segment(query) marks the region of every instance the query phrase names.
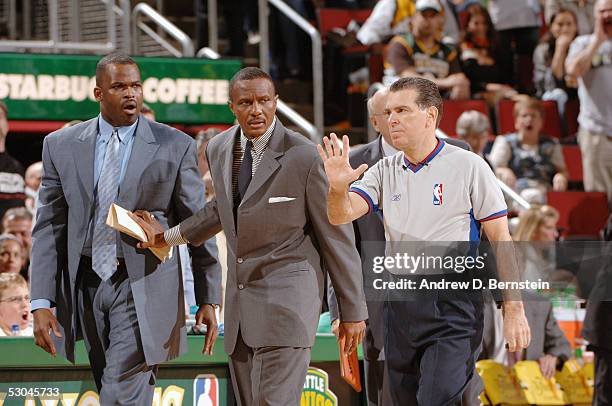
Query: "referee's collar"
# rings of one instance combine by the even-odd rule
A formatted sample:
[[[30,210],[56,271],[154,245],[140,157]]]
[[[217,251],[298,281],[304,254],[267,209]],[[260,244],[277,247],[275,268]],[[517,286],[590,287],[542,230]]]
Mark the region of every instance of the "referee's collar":
[[[437,143],[433,150],[421,161],[415,164],[409,161],[404,154],[403,165],[402,165],[404,169],[410,169],[413,173],[417,172],[425,166],[428,166],[429,162],[431,162],[439,153],[444,147],[445,141],[439,138],[435,138],[437,139]]]

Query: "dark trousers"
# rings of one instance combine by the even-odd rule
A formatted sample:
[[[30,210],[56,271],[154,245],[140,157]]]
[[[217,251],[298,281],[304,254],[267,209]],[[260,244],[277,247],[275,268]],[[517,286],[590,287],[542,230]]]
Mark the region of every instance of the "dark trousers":
[[[595,381],[593,401],[592,406],[612,406],[612,350],[604,348],[594,347],[595,357]]]
[[[437,301],[388,302],[387,317],[385,328],[385,352],[386,374],[385,378],[384,405],[395,406],[449,406],[474,404],[474,400],[465,398],[478,396],[481,383],[476,377],[475,364],[479,351],[482,335],[482,313],[481,304],[467,302],[449,303]]]
[[[366,322],[366,328],[364,338],[362,343],[363,347],[365,388],[367,401],[367,406],[374,406],[383,405],[383,387],[385,371],[384,355],[383,351],[384,341],[384,302],[379,302],[376,301],[367,303],[368,307],[369,318]]]
[[[257,405],[276,406],[299,406],[303,387],[310,359],[311,348],[269,347],[252,348],[245,344],[239,331],[235,350],[230,356],[229,363],[232,383],[238,406],[253,406]]]
[[[151,405],[154,396],[156,367],[148,366],[145,360],[135,306],[129,279],[123,261],[113,276],[104,283],[91,268],[91,257],[82,257],[80,262],[77,286],[77,301],[79,322],[83,333],[95,382],[99,392],[101,406],[120,405],[132,405],[136,406]]]

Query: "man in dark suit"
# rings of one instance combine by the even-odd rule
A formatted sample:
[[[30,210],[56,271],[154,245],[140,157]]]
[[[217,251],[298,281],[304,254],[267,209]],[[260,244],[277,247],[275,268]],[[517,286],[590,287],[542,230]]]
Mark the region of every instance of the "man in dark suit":
[[[363,344],[365,389],[369,405],[381,405],[384,371],[384,363],[383,308],[384,302],[380,300],[367,300],[368,318]],[[353,168],[365,163],[370,167],[386,156],[390,156],[398,152],[392,145],[384,111],[388,89],[384,88],[375,93],[367,102],[367,107],[370,121],[373,127],[380,135],[372,142],[355,148],[350,155],[350,162]],[[370,256],[384,256],[385,236],[381,213],[371,213],[353,222],[357,250],[363,258],[365,249]],[[339,313],[334,290],[330,283],[329,296],[329,303],[332,328],[335,333],[339,322]],[[364,268],[363,275],[368,274]]]
[[[164,125],[149,121],[140,115],[143,97],[140,73],[137,64],[126,55],[112,54],[100,59],[96,71],[95,99],[100,103],[100,116],[46,136],[43,148],[43,172],[36,223],[33,233],[31,292],[36,344],[52,355],[60,353],[73,362],[75,341],[84,337],[100,399],[101,405],[150,405],[153,398],[157,365],[182,353],[186,348],[184,299],[181,272],[176,254],[162,263],[151,251],[136,248],[137,241],[108,227],[105,222],[110,205],[114,202],[126,209],[146,208],[161,224],[173,226],[204,206],[204,189],[197,167],[195,142],[183,133]],[[204,351],[210,353],[218,330],[213,307],[220,302],[220,272],[207,272],[207,267],[215,262],[206,250],[191,248],[197,301],[200,306],[196,318],[198,326],[204,323],[209,327]]]
[[[595,284],[589,296],[582,334],[590,343],[589,347],[595,354],[595,387],[593,401],[594,406],[612,406],[612,247],[608,245],[604,250],[603,254],[606,259],[604,267],[598,273]],[[609,245],[612,240],[612,214],[610,214],[604,235],[604,239]]]
[[[229,355],[233,386],[239,405],[298,405],[315,338],[324,290],[325,273],[321,265],[323,260],[337,291],[341,314],[340,335],[346,338],[346,349],[353,352],[362,338],[367,314],[360,271],[359,256],[355,248],[352,228],[331,226],[326,214],[326,195],[328,186],[323,170],[323,165],[314,145],[303,136],[284,127],[275,115],[277,96],[270,75],[257,68],[244,68],[231,79],[229,106],[240,124],[218,135],[209,142],[207,152],[216,198],[202,210],[172,229],[166,230],[145,212],[139,212],[134,217],[146,231],[153,246],[160,247],[188,242],[198,246],[222,228],[226,233],[228,272],[225,305],[225,349]]]

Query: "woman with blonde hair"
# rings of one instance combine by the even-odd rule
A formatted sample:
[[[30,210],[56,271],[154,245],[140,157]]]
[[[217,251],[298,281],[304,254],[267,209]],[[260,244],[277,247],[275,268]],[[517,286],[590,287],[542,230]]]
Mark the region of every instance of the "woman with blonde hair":
[[[536,281],[540,279],[550,282],[551,288],[559,288],[563,289],[569,286],[573,286],[578,294],[579,286],[574,274],[566,270],[557,268],[556,252],[554,242],[558,239],[557,223],[559,219],[559,212],[553,207],[546,205],[534,206],[519,215],[519,224],[512,239],[520,243],[516,244],[522,260],[522,280]]]
[[[559,212],[554,208],[547,205],[541,206],[533,206],[519,215],[520,221],[514,236],[514,241],[538,241],[545,242],[555,241],[558,236],[558,232],[556,226],[559,219]]]

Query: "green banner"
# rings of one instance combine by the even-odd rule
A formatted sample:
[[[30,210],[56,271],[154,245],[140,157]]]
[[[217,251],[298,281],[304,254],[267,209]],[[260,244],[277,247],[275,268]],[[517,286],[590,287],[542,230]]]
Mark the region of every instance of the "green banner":
[[[86,120],[98,114],[100,108],[93,98],[93,89],[95,85],[95,68],[100,56],[62,55],[40,55],[0,53],[0,97],[8,106],[10,120]],[[234,118],[227,106],[229,80],[241,67],[240,60],[218,60],[171,58],[135,57],[142,74],[144,101],[155,111],[157,120],[162,122],[187,124],[232,123]]]

